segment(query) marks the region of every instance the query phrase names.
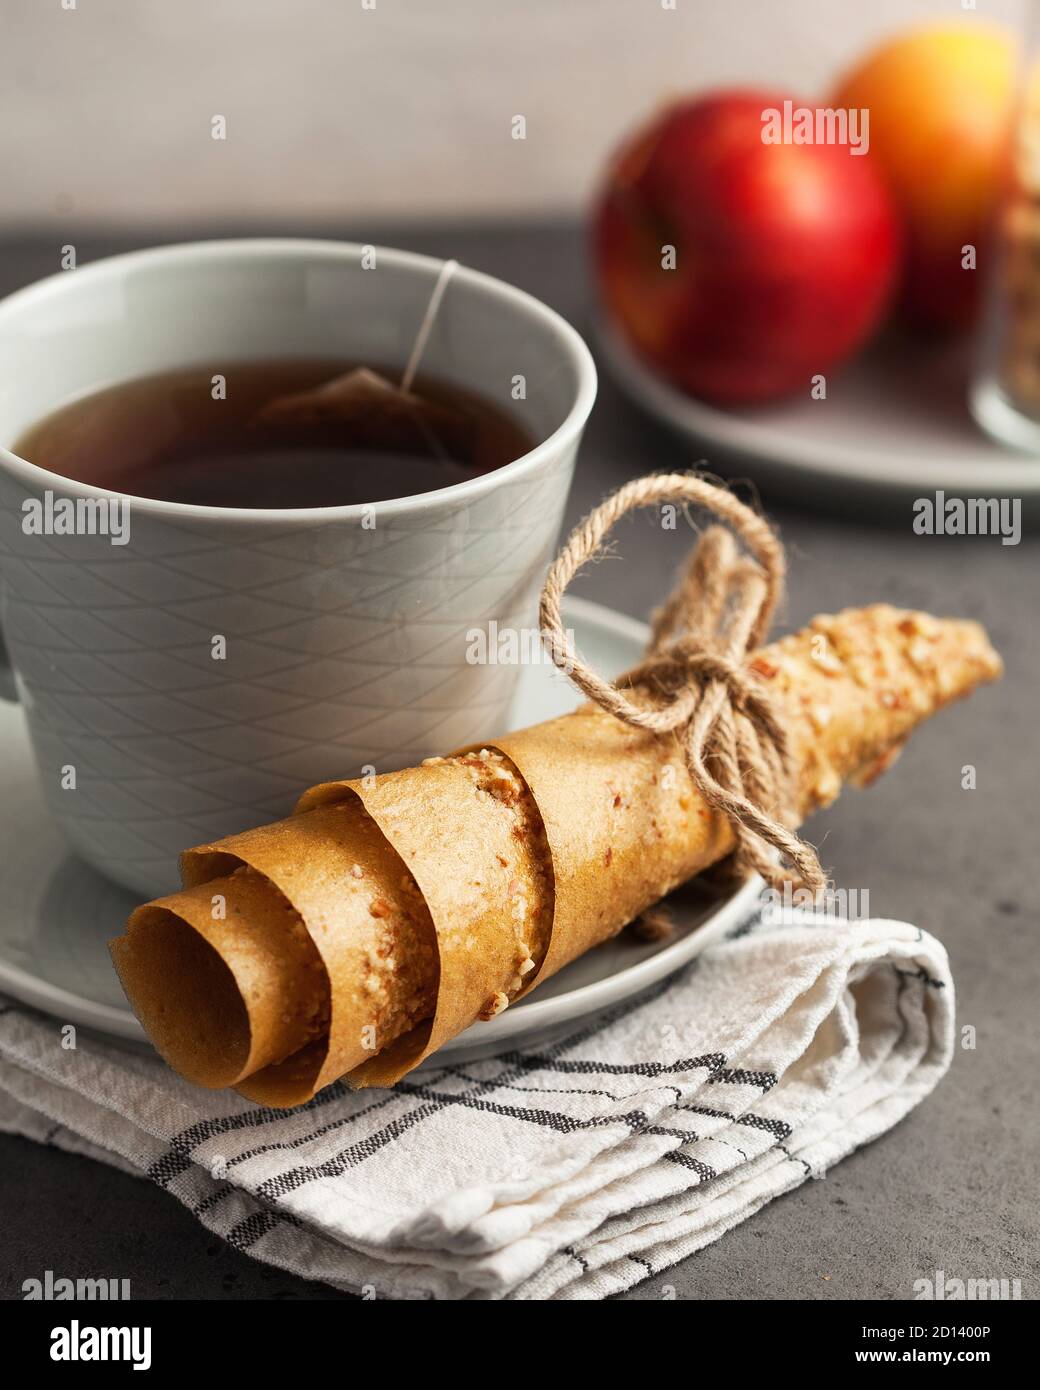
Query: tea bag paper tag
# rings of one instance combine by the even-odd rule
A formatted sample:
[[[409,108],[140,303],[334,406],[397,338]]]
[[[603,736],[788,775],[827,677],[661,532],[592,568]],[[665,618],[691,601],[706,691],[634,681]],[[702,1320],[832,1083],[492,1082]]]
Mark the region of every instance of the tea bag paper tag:
[[[315,388],[275,398],[258,411],[253,423],[264,425],[287,425],[342,424],[358,434],[360,442],[386,447],[410,448],[423,443],[437,453],[456,452],[463,447],[469,426],[461,412],[418,395],[411,389],[446,289],[459,263],[450,259],[442,264],[399,386],[366,366],[354,369]]]

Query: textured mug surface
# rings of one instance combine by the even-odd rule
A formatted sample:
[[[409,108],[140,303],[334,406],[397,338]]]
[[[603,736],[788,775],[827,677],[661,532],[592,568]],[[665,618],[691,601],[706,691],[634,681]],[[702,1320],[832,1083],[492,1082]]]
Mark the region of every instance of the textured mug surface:
[[[538,444],[519,460],[470,482],[369,507],[275,510],[225,509],[129,498],[125,542],[119,544],[112,493],[47,474],[9,451],[26,426],[77,394],[170,367],[297,355],[396,364],[406,359],[442,263],[405,253],[321,241],[207,242],[122,256],[51,277],[0,302],[0,619],[49,807],[77,851],[103,873],[146,896],[174,888],[179,850],[288,813],[301,789],[318,780],[390,770],[481,737],[501,727],[519,670],[515,663],[472,661],[474,631],[534,628],[538,590],[555,546],[578,443],[596,392],[592,360],[576,331],[536,300],[492,279],[460,267],[448,287],[423,359],[423,371],[479,392],[516,417]]]

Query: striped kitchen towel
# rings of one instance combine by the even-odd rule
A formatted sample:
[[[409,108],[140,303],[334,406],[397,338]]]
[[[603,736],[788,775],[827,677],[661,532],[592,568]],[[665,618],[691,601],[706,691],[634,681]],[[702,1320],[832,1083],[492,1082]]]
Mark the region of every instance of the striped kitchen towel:
[[[80,1034],[74,1051],[62,1047],[61,1023],[9,1004],[0,1011],[0,1128],[68,1148],[150,1178],[183,1202],[206,1227],[260,1260],[342,1289],[395,1298],[594,1299],[622,1291],[702,1248],[780,1194],[815,1176],[898,1121],[936,1085],[951,1061],[954,991],[943,946],[915,927],[883,919],[857,923],[795,913],[766,925],[758,918],[667,980],[548,1044],[462,1065],[428,1065],[390,1091],[330,1087],[299,1111],[260,1109],[231,1093],[203,1092],[178,1079],[155,1056]]]

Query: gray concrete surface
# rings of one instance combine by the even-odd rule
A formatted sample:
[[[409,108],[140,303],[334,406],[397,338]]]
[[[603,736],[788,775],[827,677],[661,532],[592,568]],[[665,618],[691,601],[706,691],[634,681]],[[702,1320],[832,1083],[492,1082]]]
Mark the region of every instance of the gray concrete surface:
[[[791,582],[785,625],[797,626],[819,610],[878,600],[980,618],[1008,663],[1005,681],[939,717],[916,736],[895,772],[866,793],[850,793],[812,825],[813,834],[841,885],[869,890],[872,913],[911,920],[939,936],[950,950],[958,995],[958,1023],[976,1029],[975,1050],[959,1050],[951,1072],[936,1093],[896,1129],[838,1166],[823,1180],[804,1184],[704,1251],[631,1291],[629,1299],[661,1298],[670,1284],[681,1299],[908,1299],[921,1276],[1020,1278],[1024,1297],[1037,1297],[1037,1154],[1040,1150],[1037,914],[1034,877],[1037,861],[1040,544],[1034,535],[1009,548],[992,539],[917,537],[908,511],[885,524],[793,510],[777,495],[765,498],[789,547]],[[0,1138],[0,1296],[17,1297],[21,1280],[49,1268],[69,1276],[129,1276],[136,1297],[326,1299],[340,1295],[269,1269],[215,1241],[168,1194],[110,1169],[12,1138]],[[454,256],[529,288],[585,329],[589,302],[582,245],[575,232],[553,227],[457,232],[353,227],[324,230]],[[690,465],[691,454],[637,414],[604,379],[582,457],[569,516],[574,521],[606,492],[643,470]],[[641,617],[665,594],[683,550],[679,535],[667,546],[648,520],[635,518],[621,530],[617,557],[596,566],[574,590]],[[57,248],[39,241],[0,244],[0,290],[5,292],[54,268]],[[81,261],[133,244],[126,238],[78,242]],[[961,768],[976,765],[978,789],[961,790]]]

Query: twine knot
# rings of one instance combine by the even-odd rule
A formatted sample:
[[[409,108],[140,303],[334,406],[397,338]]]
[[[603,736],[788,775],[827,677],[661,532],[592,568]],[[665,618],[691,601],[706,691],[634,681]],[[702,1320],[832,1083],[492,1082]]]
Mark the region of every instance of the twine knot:
[[[629,725],[659,735],[674,734],[679,740],[691,779],[706,803],[729,819],[737,841],[733,866],[742,878],[756,871],[772,887],[792,886],[820,893],[827,882],[815,850],[793,833],[790,761],[786,736],[766,691],[748,675],[744,664],[750,652],[763,644],[782,594],[785,570],[784,549],[767,522],[726,490],[694,474],[665,474],[638,479],[621,487],[578,525],[550,568],[541,596],[540,621],[546,647],[554,661],[591,701]],[[559,603],[572,578],[587,561],[601,553],[603,541],[619,519],[632,510],[670,503],[699,505],[728,523],[732,531],[714,524],[702,534],[671,594],[653,616],[650,641],[642,662],[612,684],[586,665],[573,649],[563,627]],[[744,542],[746,553],[739,550],[733,532]]]

